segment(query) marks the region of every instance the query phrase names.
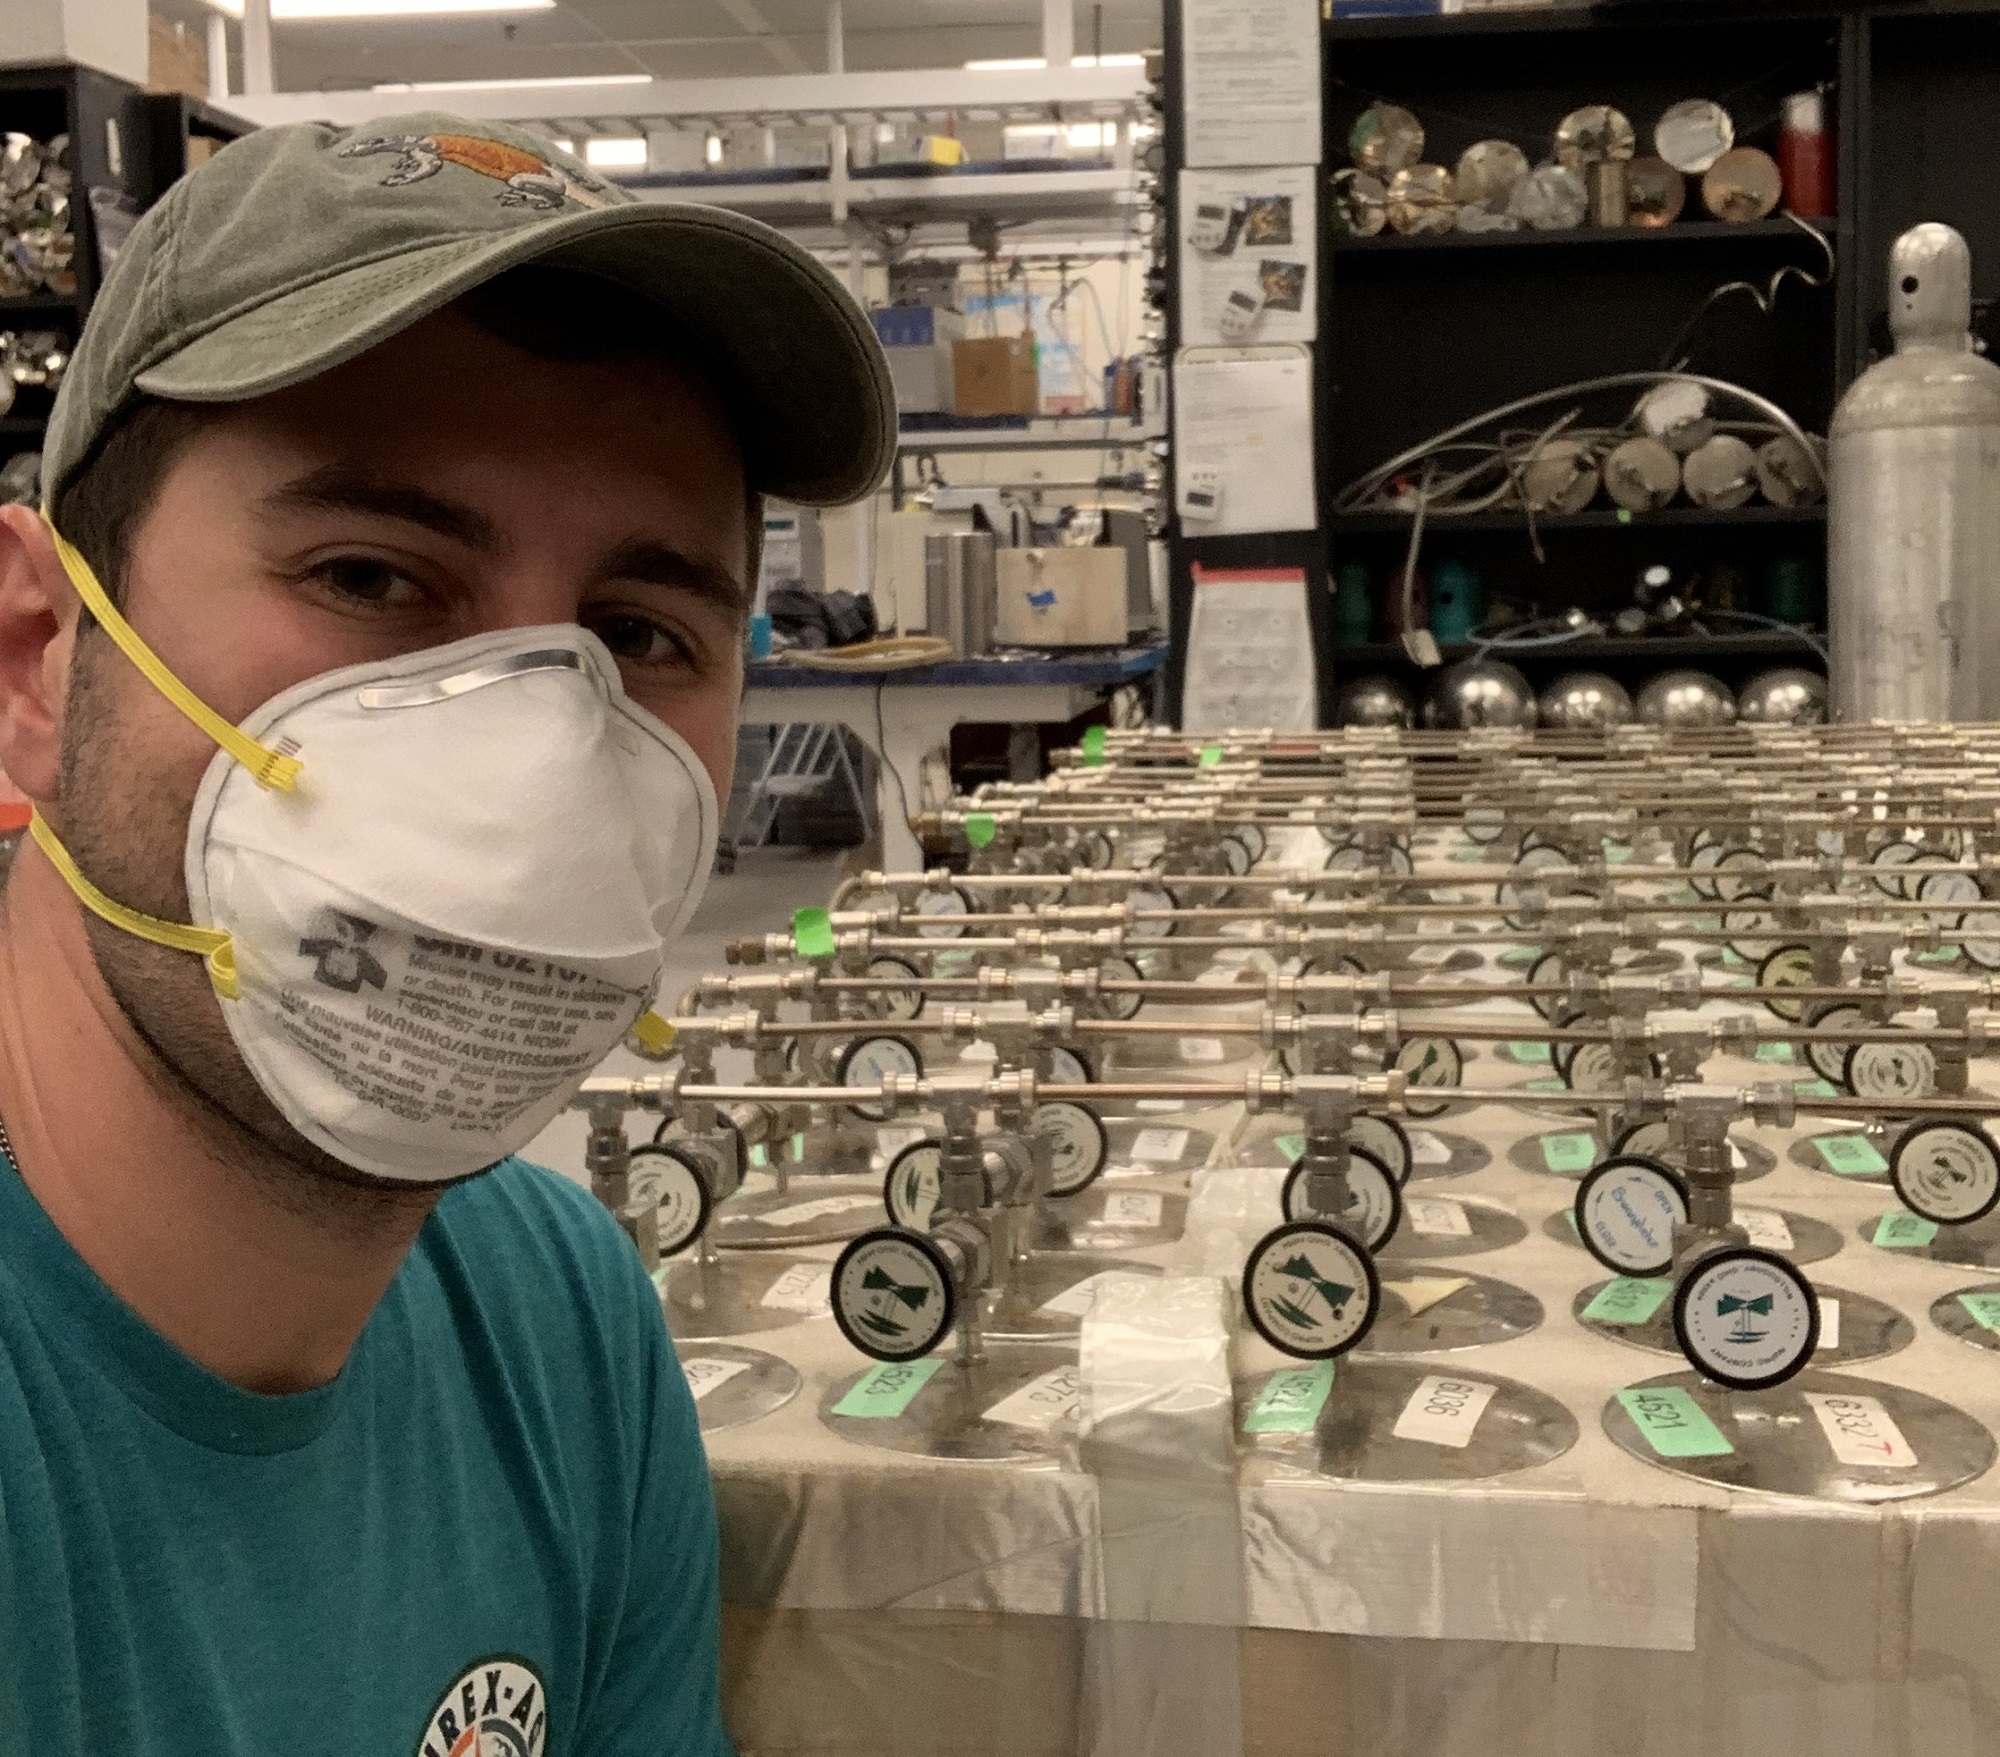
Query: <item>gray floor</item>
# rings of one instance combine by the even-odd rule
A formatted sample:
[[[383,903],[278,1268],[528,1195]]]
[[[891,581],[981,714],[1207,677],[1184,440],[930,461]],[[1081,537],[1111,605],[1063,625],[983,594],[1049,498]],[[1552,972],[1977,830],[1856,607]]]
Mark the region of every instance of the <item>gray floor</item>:
[[[688,931],[670,951],[660,994],[661,1011],[670,1010],[686,988],[702,975],[726,971],[724,948],[730,940],[787,929],[795,908],[826,903],[839,879],[843,852],[769,847],[742,851],[734,874],[714,877]],[[581,1180],[586,1127],[580,1114],[566,1113],[552,1122],[523,1153],[527,1158]],[[603,1073],[629,1076],[659,1071],[621,1048],[601,1064]],[[628,1132],[634,1141],[650,1137],[654,1123],[635,1118]]]

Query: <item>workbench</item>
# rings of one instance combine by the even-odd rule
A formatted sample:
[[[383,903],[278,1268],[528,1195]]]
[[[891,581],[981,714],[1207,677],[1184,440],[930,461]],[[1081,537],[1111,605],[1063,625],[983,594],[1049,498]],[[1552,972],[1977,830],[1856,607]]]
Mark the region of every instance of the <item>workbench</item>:
[[[947,743],[953,726],[963,723],[1029,725],[1071,722],[1119,687],[1150,675],[1166,662],[1167,648],[1158,645],[1070,655],[996,653],[919,667],[877,671],[834,671],[775,659],[749,664],[740,718],[745,725],[838,724],[849,728],[880,760],[877,787],[885,870],[921,870],[924,857],[906,819],[923,808],[920,768],[925,757]]]
[[[1106,1176],[1131,1190],[1193,1185],[1194,1207],[1183,1239],[1128,1254],[1213,1297],[1217,1320],[1154,1352],[1167,1379],[1130,1398],[1131,1326],[1106,1321],[1104,1289],[1084,1326],[1078,1416],[1034,1463],[946,1462],[852,1442],[820,1414],[832,1392],[868,1366],[823,1315],[736,1340],[789,1360],[804,1386],[783,1408],[707,1437],[723,1535],[726,1715],[745,1757],[1773,1757],[1974,1757],[2000,1746],[1990,1632],[2000,1611],[2000,1471],[1927,1498],[1866,1505],[1738,1490],[1659,1469],[1612,1442],[1604,1414],[1612,1394],[1685,1365],[1585,1330],[1572,1312],[1604,1272],[1562,1229],[1575,1181],[1523,1162],[1523,1137],[1571,1127],[1558,1093],[1534,1111],[1480,1103],[1415,1126],[1479,1144],[1488,1161],[1466,1173],[1419,1169],[1407,1194],[1504,1206],[1524,1230],[1504,1248],[1458,1257],[1406,1236],[1380,1267],[1396,1298],[1435,1300],[1445,1279],[1476,1274],[1531,1294],[1541,1318],[1531,1333],[1467,1348],[1395,1357],[1436,1372],[1511,1380],[1558,1402],[1574,1420],[1574,1443],[1533,1468],[1472,1480],[1340,1481],[1302,1467],[1284,1443],[1243,1434],[1245,1387],[1286,1363],[1242,1324],[1229,1291],[1249,1237],[1276,1221],[1277,1135],[1300,1124],[1229,1097],[1265,1053],[1239,1040],[1177,1076],[1216,1079],[1218,1098],[1147,1118],[1213,1140],[1203,1165],[1170,1173],[1118,1154]],[[1871,1242],[1896,1196],[1881,1180],[1842,1176],[1792,1145],[1830,1126],[1804,1111],[1793,1128],[1741,1127],[1776,1163],[1738,1191],[1739,1207],[1804,1215],[1838,1233],[1839,1249],[1807,1271],[1818,1285],[1893,1305],[1914,1331],[1893,1353],[1828,1370],[1929,1395],[2000,1432],[2000,1355],[1943,1333],[1930,1308],[1995,1276]],[[1509,1044],[1468,1045],[1468,1083],[1516,1087],[1548,1075]],[[1706,1077],[1735,1085],[1810,1071],[1724,1059]],[[1235,1011],[1228,1004],[1184,1013],[1190,1040]],[[1333,1396],[1369,1350],[1335,1364]],[[2000,1069],[1975,1061],[1974,1084],[1991,1090]]]

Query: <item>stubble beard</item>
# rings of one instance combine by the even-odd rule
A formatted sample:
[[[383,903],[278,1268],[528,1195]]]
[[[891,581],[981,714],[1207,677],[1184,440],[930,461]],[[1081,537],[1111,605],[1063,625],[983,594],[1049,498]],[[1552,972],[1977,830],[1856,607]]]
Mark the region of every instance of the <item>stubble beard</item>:
[[[235,1046],[202,960],[139,938],[84,911],[90,955],[115,1005],[145,1048],[140,1068],[153,1090],[188,1123],[217,1162],[288,1212],[357,1243],[408,1232],[448,1185],[407,1183],[378,1177],[349,1166],[302,1136],[263,1093]],[[170,922],[192,919],[183,857],[192,802],[148,775],[144,763],[119,735],[118,700],[122,687],[146,688],[100,630],[79,633],[65,705],[60,779],[63,840],[82,870],[104,893],[131,908]]]

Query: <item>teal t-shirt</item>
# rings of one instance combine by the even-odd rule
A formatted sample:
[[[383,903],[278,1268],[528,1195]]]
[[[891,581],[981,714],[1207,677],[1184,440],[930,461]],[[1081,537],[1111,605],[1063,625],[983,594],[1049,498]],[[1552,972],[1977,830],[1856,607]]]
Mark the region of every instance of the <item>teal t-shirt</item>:
[[[304,1395],[265,1397],[241,1391],[194,1364],[136,1317],[76,1255],[4,1157],[0,1163],[0,1752],[77,1757],[729,1757],[718,1705],[717,1534],[697,1420],[652,1288],[627,1240],[587,1192],[517,1160],[445,1194],[337,1379]]]

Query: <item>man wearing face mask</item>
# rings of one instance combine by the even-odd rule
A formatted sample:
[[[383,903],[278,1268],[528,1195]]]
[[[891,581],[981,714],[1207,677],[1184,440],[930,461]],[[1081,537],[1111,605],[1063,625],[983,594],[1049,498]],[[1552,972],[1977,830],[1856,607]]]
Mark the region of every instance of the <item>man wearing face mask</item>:
[[[229,147],[139,222],[93,310],[49,425],[42,509],[0,508],[0,766],[35,807],[0,913],[0,1751],[264,1757],[274,1750],[422,1757],[705,1757],[728,1750],[717,1706],[715,1525],[694,1414],[645,1271],[613,1221],[573,1184],[512,1159],[652,1004],[664,952],[699,900],[729,779],[761,495],[832,505],[870,492],[893,454],[894,403],[867,319],[812,259],[756,223],[707,209],[640,204],[518,130],[422,114],[355,130],[273,128]]]

